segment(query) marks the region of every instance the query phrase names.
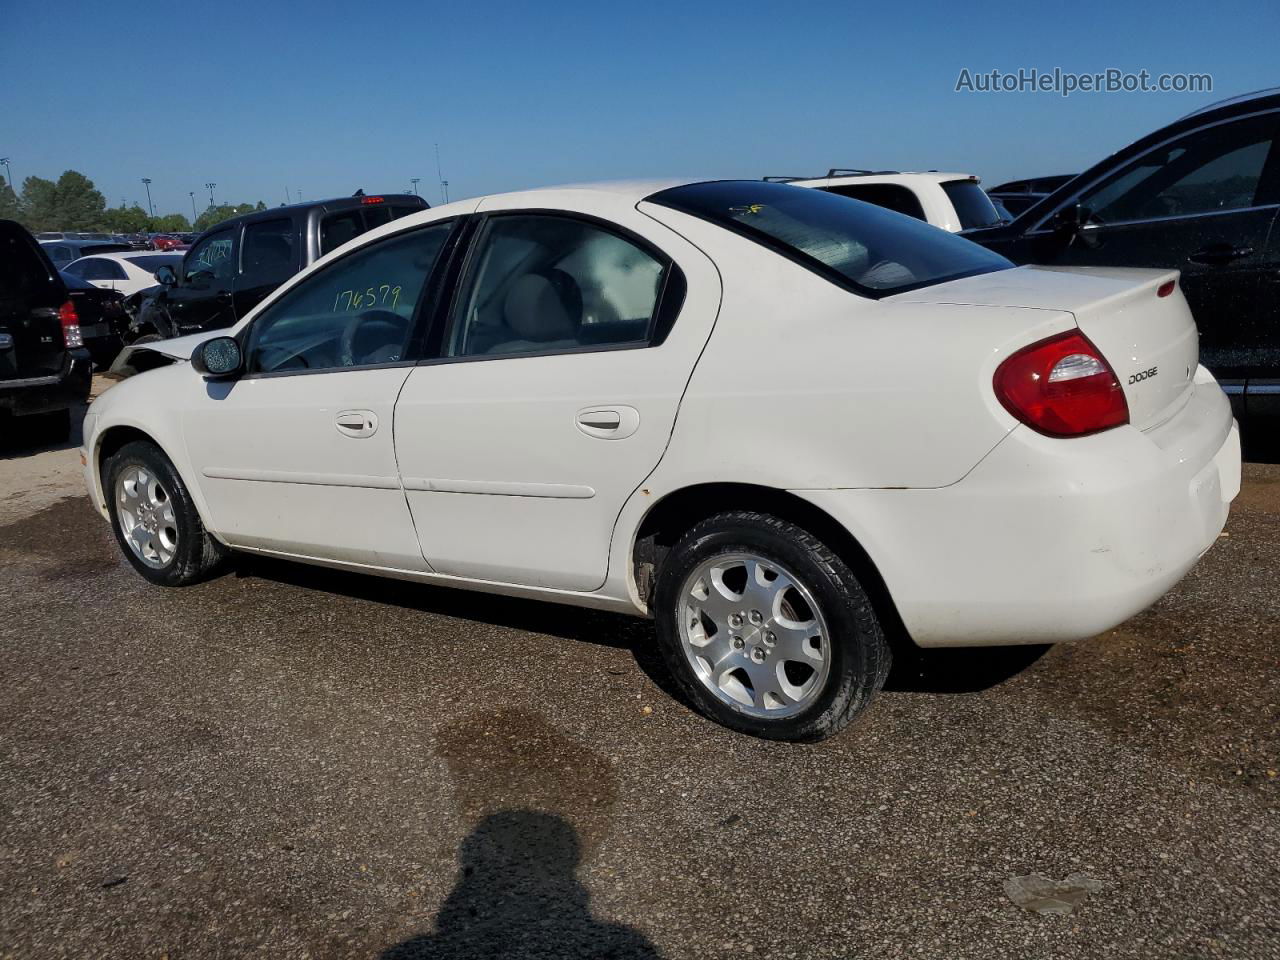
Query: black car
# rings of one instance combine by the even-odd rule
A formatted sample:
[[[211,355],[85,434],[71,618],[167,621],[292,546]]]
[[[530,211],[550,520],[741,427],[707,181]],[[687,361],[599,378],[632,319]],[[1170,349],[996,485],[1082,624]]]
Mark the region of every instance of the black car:
[[[142,291],[125,337],[129,343],[145,342],[231,326],[286,280],[329,251],[368,230],[428,207],[427,202],[414,195],[357,196],[304,203],[255,212],[225,221],[201,234],[184,256],[180,270],[163,267],[156,274],[161,286]]]
[[[1014,218],[1074,178],[1077,175],[1055,175],[1007,182],[988,189],[988,196],[995,202],[1000,203]]]
[[[68,296],[78,318],[84,346],[89,352],[95,367],[102,368],[109,366],[122,346],[121,332],[127,325],[128,319],[124,307],[125,295],[117,291],[100,288],[87,280],[64,271],[58,271],[68,291]]]
[[[87,401],[91,380],[90,357],[82,342],[77,315],[61,277],[33,237],[15,221],[0,220],[0,414],[34,438],[44,442],[64,442],[70,433],[70,409]],[[12,431],[0,426],[0,437]]]
[[[1229,393],[1239,419],[1280,418],[1280,167],[1280,92],[1279,88],[1223,102],[1192,113],[1108,157],[1041,200],[1007,226],[970,232],[966,236],[1020,263],[1081,266],[1130,266],[1180,269],[1182,287],[1200,331],[1200,359]]]

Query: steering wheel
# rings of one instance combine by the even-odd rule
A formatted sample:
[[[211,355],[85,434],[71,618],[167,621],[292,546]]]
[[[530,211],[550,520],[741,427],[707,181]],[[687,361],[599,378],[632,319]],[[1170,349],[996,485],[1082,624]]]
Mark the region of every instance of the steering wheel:
[[[339,337],[338,350],[338,361],[341,366],[357,366],[356,337],[377,330],[383,332],[384,336],[378,346],[403,344],[409,321],[404,317],[391,311],[383,310],[371,310],[359,314],[348,320]],[[361,357],[370,352],[362,350]]]

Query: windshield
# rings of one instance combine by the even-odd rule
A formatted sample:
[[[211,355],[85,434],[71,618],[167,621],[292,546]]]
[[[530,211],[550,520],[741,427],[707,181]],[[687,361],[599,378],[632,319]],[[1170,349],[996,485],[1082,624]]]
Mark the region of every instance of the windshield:
[[[820,190],[756,181],[722,181],[687,185],[659,192],[647,200],[710,221],[766,245],[838,284],[867,296],[880,297],[950,280],[1013,267],[1010,261],[976,244],[902,214]]]
[[[956,211],[962,229],[972,229],[998,225],[1003,219],[995,208],[991,200],[975,180],[964,180],[944,181],[941,185]]]

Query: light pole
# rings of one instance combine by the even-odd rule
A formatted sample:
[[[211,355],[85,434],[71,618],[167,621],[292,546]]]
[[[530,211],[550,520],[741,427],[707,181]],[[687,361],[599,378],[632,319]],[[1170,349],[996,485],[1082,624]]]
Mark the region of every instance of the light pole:
[[[413,191],[416,196],[420,195],[419,193],[418,184],[421,178],[413,177],[410,181],[413,186]]]
[[[444,203],[449,203],[449,196],[448,192],[449,182],[448,180],[441,180],[441,186]]]
[[[198,217],[198,215],[194,198],[194,191],[189,191],[189,196],[191,200],[192,204],[193,212],[193,216],[192,223],[194,228],[195,221]]]
[[[148,207],[149,213],[152,219],[155,217],[153,204],[151,199],[150,188],[151,178],[143,177],[141,180],[145,186],[148,200]]]
[[[209,190],[210,196],[210,208],[213,208],[214,204],[214,188],[218,185],[214,182],[209,182],[204,185]]]
[[[10,167],[10,162],[8,157],[0,158],[0,164],[4,165],[6,169],[8,177],[8,181],[10,189],[16,191]]]

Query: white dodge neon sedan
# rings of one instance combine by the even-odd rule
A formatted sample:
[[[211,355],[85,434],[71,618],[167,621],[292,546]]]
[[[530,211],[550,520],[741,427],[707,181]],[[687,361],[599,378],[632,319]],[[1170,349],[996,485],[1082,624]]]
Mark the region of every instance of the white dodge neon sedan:
[[[653,616],[671,670],[693,704],[730,728],[774,739],[816,739],[842,728],[884,682],[894,632],[927,646],[1041,643],[1091,637],[1156,601],[1214,543],[1240,485],[1239,437],[1225,395],[1197,361],[1197,333],[1173,271],[1025,268],[917,220],[833,194],[767,182],[588,184],[457,202],[396,221],[338,248],[283,286],[225,336],[203,334],[154,346],[179,361],[122,382],[93,403],[84,428],[87,487],[131,563],[153,584],[184,586],[206,575],[233,549],[419,581]]]

